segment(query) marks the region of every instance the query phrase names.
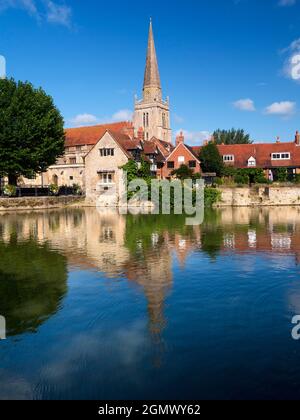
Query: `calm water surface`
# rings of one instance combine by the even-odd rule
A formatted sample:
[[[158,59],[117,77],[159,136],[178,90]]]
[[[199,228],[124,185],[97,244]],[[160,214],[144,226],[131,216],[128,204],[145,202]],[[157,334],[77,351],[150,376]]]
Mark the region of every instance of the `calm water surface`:
[[[300,208],[276,208],[271,209],[230,209],[207,212],[204,224],[198,227],[186,227],[184,218],[176,216],[121,216],[112,212],[100,213],[94,209],[57,211],[0,215],[0,313],[7,319],[8,339],[0,342],[0,398],[58,399],[185,399],[300,398],[300,342],[291,339],[292,317],[300,312]]]

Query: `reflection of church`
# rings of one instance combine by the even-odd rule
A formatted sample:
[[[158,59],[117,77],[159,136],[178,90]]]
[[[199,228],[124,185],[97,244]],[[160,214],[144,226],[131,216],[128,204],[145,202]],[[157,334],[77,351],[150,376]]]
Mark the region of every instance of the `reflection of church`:
[[[202,226],[186,227],[181,217],[172,220],[172,227],[168,221],[164,225],[161,218],[160,230],[156,220],[147,219],[146,230],[142,224],[130,221],[130,216],[121,216],[117,212],[104,210],[100,212],[93,208],[58,211],[24,213],[22,217],[18,214],[7,214],[2,216],[0,222],[0,244],[10,244],[12,240],[16,243],[33,243],[48,247],[53,259],[57,254],[57,261],[64,267],[62,271],[63,277],[58,289],[62,294],[66,293],[66,266],[103,273],[109,278],[126,278],[129,282],[138,286],[146,297],[149,325],[149,329],[154,336],[160,336],[166,325],[165,302],[172,289],[174,260],[178,262],[178,267],[184,267],[190,254],[201,250],[215,258],[222,253],[233,250],[237,253],[263,252],[267,255],[293,255],[297,264],[300,260],[300,210],[296,208],[285,208],[284,212],[279,208],[258,209],[244,208],[233,209],[229,208],[216,211],[212,221],[206,220]],[[54,310],[49,303],[49,313]],[[214,240],[207,242],[208,237]],[[37,289],[33,286],[32,293]]]

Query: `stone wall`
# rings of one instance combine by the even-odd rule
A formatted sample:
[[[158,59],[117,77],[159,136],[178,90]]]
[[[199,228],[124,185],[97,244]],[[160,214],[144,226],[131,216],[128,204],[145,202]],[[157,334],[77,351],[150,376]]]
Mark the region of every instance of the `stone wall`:
[[[240,188],[236,187],[224,187],[218,187],[222,194],[222,200],[218,205],[219,207],[228,206],[238,207],[247,206],[271,206],[300,205],[300,186],[265,186],[243,187]]]
[[[76,196],[61,196],[59,197],[44,197],[4,198],[0,198],[0,211],[5,211],[28,210],[48,209],[55,208],[61,208],[69,206],[83,206],[85,202],[85,198]]]

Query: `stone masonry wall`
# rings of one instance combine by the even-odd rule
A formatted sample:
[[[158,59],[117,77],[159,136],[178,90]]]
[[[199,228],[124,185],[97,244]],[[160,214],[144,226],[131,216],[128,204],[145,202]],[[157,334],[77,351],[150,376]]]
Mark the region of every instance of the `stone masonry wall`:
[[[76,206],[76,205],[80,206],[84,205],[85,199],[84,197],[72,196],[61,196],[59,197],[41,197],[7,198],[0,198],[0,211],[30,210],[46,209],[57,208],[61,208],[73,205]]]
[[[218,205],[219,207],[226,206],[240,207],[245,206],[269,206],[300,205],[300,186],[256,186],[252,187],[218,187],[222,194],[222,200]]]

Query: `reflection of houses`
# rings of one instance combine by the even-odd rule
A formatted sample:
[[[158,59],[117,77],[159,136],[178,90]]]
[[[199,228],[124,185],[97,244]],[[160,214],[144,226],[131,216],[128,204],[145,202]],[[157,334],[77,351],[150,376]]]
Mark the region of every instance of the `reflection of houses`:
[[[173,283],[173,257],[177,259],[180,265],[184,266],[190,254],[201,249],[216,258],[218,254],[232,251],[243,254],[254,252],[262,252],[271,255],[290,255],[296,257],[296,262],[300,261],[300,209],[284,207],[284,211],[280,208],[257,209],[245,208],[228,208],[217,210],[211,222],[207,219],[202,226],[185,226],[183,218],[173,219],[171,227],[169,217],[157,229],[156,218],[149,226],[149,221],[142,226],[131,218],[131,225],[127,216],[120,215],[116,212],[104,210],[100,212],[92,208],[30,213],[24,213],[22,216],[10,213],[2,216],[0,222],[0,236],[3,243],[8,243],[13,239],[22,243],[31,238],[41,244],[45,244],[58,254],[64,254],[70,266],[103,273],[109,278],[124,277],[141,288],[146,298],[149,317],[149,330],[156,336],[160,335],[166,323],[165,314],[165,302]],[[136,231],[130,236],[132,230]]]

